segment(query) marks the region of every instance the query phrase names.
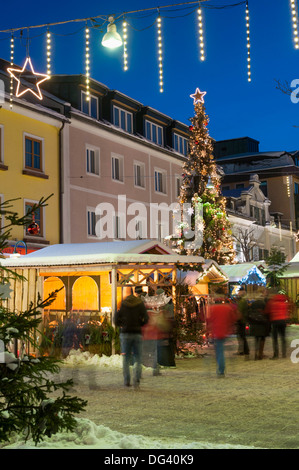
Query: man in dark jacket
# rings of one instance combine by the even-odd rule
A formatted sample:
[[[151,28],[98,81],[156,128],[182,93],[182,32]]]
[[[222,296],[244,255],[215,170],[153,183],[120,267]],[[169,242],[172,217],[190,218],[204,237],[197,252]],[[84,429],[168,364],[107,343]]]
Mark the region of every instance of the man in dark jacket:
[[[122,301],[120,309],[116,313],[114,321],[116,326],[120,327],[120,332],[121,348],[123,356],[123,368],[124,384],[127,388],[131,385],[130,366],[132,354],[133,354],[135,364],[134,369],[133,384],[135,388],[139,388],[142,364],[142,332],[141,327],[147,323],[149,319],[146,308],[142,299],[133,295],[131,290],[130,294]]]

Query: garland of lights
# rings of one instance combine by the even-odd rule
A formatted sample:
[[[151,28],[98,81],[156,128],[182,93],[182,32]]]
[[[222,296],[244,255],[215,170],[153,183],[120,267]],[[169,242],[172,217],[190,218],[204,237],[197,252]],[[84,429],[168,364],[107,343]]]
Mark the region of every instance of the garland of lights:
[[[200,51],[199,58],[203,62],[205,59],[203,21],[203,3],[209,0],[201,0],[163,6],[159,8],[155,7],[137,10],[120,14],[116,19],[123,17],[122,27],[123,37],[122,41],[123,45],[123,67],[124,71],[128,71],[128,56],[127,41],[129,24],[125,16],[136,13],[154,10],[158,10],[158,15],[156,20],[158,57],[159,91],[163,93],[164,89],[163,57],[162,18],[160,14],[160,9],[175,7],[179,7],[186,8],[186,5],[192,5],[199,4],[195,11],[197,12],[199,47]],[[52,62],[51,53],[53,32],[50,32],[50,27],[74,22],[85,22],[85,73],[86,99],[90,100],[90,28],[100,28],[108,21],[106,15],[100,15],[95,17],[71,20],[53,23],[49,23],[44,25],[29,26],[22,28],[13,28],[9,30],[2,30],[0,33],[10,32],[11,38],[10,70],[13,71],[13,59],[14,57],[13,50],[15,38],[14,32],[21,31],[21,37],[23,29],[27,29],[29,35],[29,29],[46,27],[46,65],[47,79],[50,79],[52,72]],[[247,51],[247,65],[248,81],[251,81],[250,59],[249,17],[248,0],[244,0],[236,4],[222,6],[222,8],[232,8],[230,7],[246,4]],[[15,77],[11,75],[10,104],[12,108],[13,86],[13,81]],[[297,14],[295,4],[295,0],[291,0],[293,16],[297,18]],[[36,85],[38,90],[35,95],[40,99],[42,99],[38,86],[41,82]],[[18,81],[16,96],[21,96],[19,90],[20,83]],[[99,19],[103,21],[102,25],[97,23]],[[33,73],[32,65],[27,61]],[[209,5],[208,9],[217,8]],[[294,29],[294,34],[298,30]]]
[[[133,11],[120,14],[116,19],[123,17],[122,27],[123,29],[123,66],[124,71],[128,71],[128,60],[127,41],[129,22],[125,20],[125,16],[136,13],[154,10],[158,10],[158,15],[156,20],[158,49],[158,59],[159,91],[164,92],[163,62],[162,49],[163,42],[162,33],[162,19],[160,13],[160,9],[175,7],[198,4],[200,6],[196,8],[198,25],[198,36],[200,53],[198,58],[203,62],[205,59],[203,21],[203,13],[202,8],[206,6],[201,4],[209,0],[201,0],[169,5],[161,7],[152,7]],[[41,25],[13,28],[9,30],[2,30],[0,33],[10,32],[11,36],[10,49],[10,70],[13,71],[14,47],[15,37],[14,33],[25,29],[40,28],[47,27],[46,42],[47,77],[48,79],[52,76],[51,63],[52,32],[50,33],[49,27],[74,22],[86,22],[85,35],[85,73],[86,99],[90,100],[90,91],[89,87],[90,79],[90,35],[90,27],[95,28],[101,27],[108,21],[105,15],[81,19],[76,19]],[[251,82],[251,53],[249,13],[249,9],[248,0],[231,5],[225,5],[220,8],[229,8],[238,6],[245,4],[246,33],[247,49],[247,76],[248,82]],[[299,50],[298,21],[298,9],[297,0],[290,0],[293,33],[295,48]],[[10,94],[10,106],[12,109],[13,95],[13,83],[14,77],[11,73]],[[20,84],[18,81],[16,96],[20,96],[19,89]],[[39,89],[36,95],[38,99],[42,99]],[[209,9],[216,9],[220,7],[208,5]],[[104,23],[98,24],[100,18]],[[32,63],[30,67],[34,74]],[[88,21],[92,26],[87,26]]]

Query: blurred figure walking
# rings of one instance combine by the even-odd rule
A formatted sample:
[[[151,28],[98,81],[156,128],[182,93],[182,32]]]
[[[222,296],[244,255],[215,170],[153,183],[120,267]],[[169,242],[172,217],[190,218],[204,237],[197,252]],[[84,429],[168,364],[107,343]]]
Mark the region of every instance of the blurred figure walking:
[[[226,337],[233,333],[233,328],[238,318],[237,310],[233,308],[231,304],[227,303],[224,296],[217,296],[213,304],[208,305],[207,320],[207,327],[214,339],[217,365],[217,375],[220,377],[224,377],[225,373],[225,355],[224,348]]]
[[[248,342],[246,336],[246,325],[248,321],[248,302],[246,298],[246,291],[242,286],[238,292],[238,295],[236,300],[236,304],[239,316],[236,325],[236,331],[238,342],[238,354],[243,355],[248,359],[250,351],[249,349]]]
[[[279,293],[275,293],[269,300],[266,307],[266,312],[269,316],[271,324],[272,335],[273,351],[273,355],[272,359],[277,359],[279,355],[278,336],[280,336],[281,342],[281,347],[282,357],[285,358],[286,356],[286,336],[285,338],[287,322],[290,316],[291,310],[291,304],[287,296]]]
[[[248,316],[250,325],[250,334],[255,337],[255,360],[259,360],[263,359],[263,355],[265,342],[266,337],[270,334],[270,324],[268,316],[265,312],[266,303],[264,298],[261,296],[253,301],[249,308],[249,312]]]
[[[140,383],[142,363],[142,326],[148,322],[148,316],[146,308],[142,299],[133,295],[131,287],[127,295],[122,302],[120,308],[117,312],[114,319],[115,325],[120,327],[120,334],[121,346],[123,357],[123,367],[124,385],[128,387],[131,385],[130,367],[132,355],[133,353],[134,361],[134,369],[133,384],[135,388],[138,388]]]

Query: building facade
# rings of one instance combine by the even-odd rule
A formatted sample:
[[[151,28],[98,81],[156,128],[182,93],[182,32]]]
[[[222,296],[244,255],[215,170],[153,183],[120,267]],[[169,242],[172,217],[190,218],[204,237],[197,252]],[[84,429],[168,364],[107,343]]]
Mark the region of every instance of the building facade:
[[[178,202],[181,180],[182,166],[187,154],[189,135],[187,126],[116,91],[111,90],[93,79],[90,84],[91,96],[88,102],[82,76],[54,76],[47,85],[47,89],[62,99],[70,101],[71,105],[70,122],[64,126],[62,133],[63,160],[62,165],[62,222],[64,243],[82,243],[100,241],[143,239],[151,238],[161,240],[173,232],[171,205]]]
[[[287,261],[291,260],[294,256],[296,252],[296,240],[295,233],[276,223],[274,216],[270,214],[271,201],[265,195],[261,188],[261,183],[257,174],[252,174],[249,178],[249,185],[243,188],[227,189],[222,191],[227,201],[227,214],[232,226],[237,261],[242,263],[254,261],[263,260],[268,256],[272,248],[276,248],[285,254]]]
[[[14,227],[7,252],[17,251],[22,253],[29,252],[60,241],[60,157],[60,134],[62,126],[66,120],[64,106],[62,102],[48,95],[42,105],[29,97],[15,98],[11,108],[8,93],[0,108],[0,202],[11,201],[11,209],[17,212],[19,216],[25,215],[31,207],[42,199],[50,196],[46,206],[37,209],[34,215],[34,221],[39,225],[39,232],[35,234],[30,233],[27,227]],[[0,79],[4,81],[8,90],[9,79],[6,69],[7,63],[1,60]],[[4,217],[1,218],[2,228],[4,225]]]
[[[261,182],[261,188],[265,195],[271,202],[270,214],[272,214],[277,225],[280,223],[283,228],[293,230],[299,230],[299,151],[285,152],[287,151],[263,152],[259,152],[259,142],[247,137],[216,142],[214,153],[218,165],[222,167],[225,175],[222,181],[222,189],[225,191],[245,188],[248,184],[250,176],[253,172],[258,174]]]

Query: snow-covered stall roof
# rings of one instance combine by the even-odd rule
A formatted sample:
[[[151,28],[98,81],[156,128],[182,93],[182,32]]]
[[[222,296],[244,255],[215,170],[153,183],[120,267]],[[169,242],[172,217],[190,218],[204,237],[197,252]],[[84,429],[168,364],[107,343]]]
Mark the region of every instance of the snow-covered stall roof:
[[[298,262],[299,264],[299,250],[294,257],[290,262],[291,263],[296,263]]]
[[[15,258],[11,257],[6,259],[0,260],[0,264],[6,267],[31,267],[54,266],[87,265],[94,264],[140,263],[183,263],[185,264],[204,263],[204,258],[196,256],[183,256],[177,254],[161,243],[154,240],[134,240],[130,241],[97,242],[91,243],[59,244],[50,246],[26,255]]]
[[[182,281],[190,286],[195,286],[199,282],[204,279],[208,279],[208,281],[212,282],[216,282],[220,280],[227,281],[228,277],[223,271],[218,264],[218,263],[212,260],[206,260],[202,266],[203,272],[193,271],[179,271],[178,280]]]
[[[230,283],[234,282],[238,282],[246,284],[252,284],[265,285],[266,279],[264,275],[254,263],[239,263],[241,264],[229,265],[221,265],[220,267],[222,271],[226,274],[228,278]]]

